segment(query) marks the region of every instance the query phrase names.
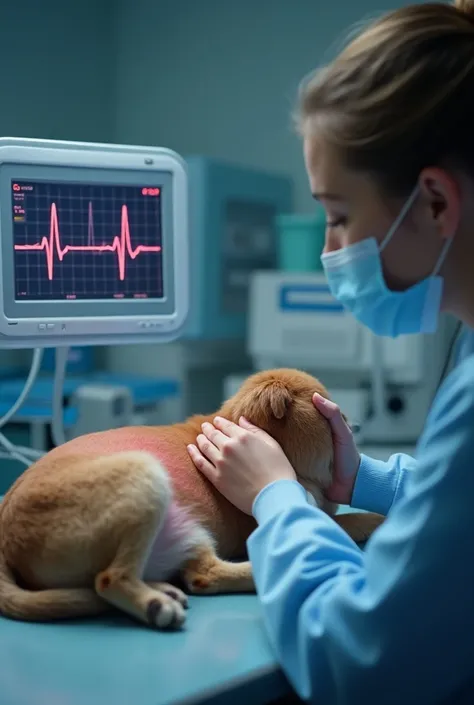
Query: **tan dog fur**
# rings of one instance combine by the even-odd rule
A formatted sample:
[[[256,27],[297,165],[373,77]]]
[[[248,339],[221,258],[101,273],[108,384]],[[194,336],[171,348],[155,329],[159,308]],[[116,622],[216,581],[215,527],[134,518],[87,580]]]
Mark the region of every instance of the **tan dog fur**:
[[[255,591],[249,562],[229,562],[244,557],[247,538],[256,525],[253,519],[237,510],[199,473],[189,457],[187,447],[201,431],[201,424],[214,418],[195,416],[183,423],[170,426],[122,428],[79,437],[55,449],[26,470],[12,486],[0,506],[0,614],[22,620],[46,620],[95,615],[106,611],[112,606],[155,628],[175,628],[183,625],[187,600],[185,593],[167,582],[179,573],[191,593],[206,593]],[[323,491],[332,482],[333,446],[329,424],[314,407],[311,399],[315,390],[327,398],[327,391],[316,379],[300,371],[285,369],[260,372],[250,377],[218,413],[236,423],[242,415],[277,439],[295,469],[299,480],[328,514],[333,515],[338,507],[324,500]],[[335,520],[358,542],[366,540],[384,518],[374,514],[359,513],[335,516]]]

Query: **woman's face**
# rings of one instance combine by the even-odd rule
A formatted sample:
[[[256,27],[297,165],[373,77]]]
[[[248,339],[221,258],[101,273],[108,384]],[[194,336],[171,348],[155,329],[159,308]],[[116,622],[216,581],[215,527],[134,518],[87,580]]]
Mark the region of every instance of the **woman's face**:
[[[404,200],[383,198],[372,178],[361,172],[346,169],[335,152],[317,136],[312,135],[304,138],[304,157],[312,194],[324,207],[327,220],[324,252],[330,252],[370,237],[381,243],[404,205]],[[402,290],[420,281],[432,273],[438,260],[446,238],[454,236],[453,221],[453,204],[448,204],[442,188],[436,182],[436,170],[430,175],[427,169],[420,181],[420,192],[411,208],[381,255],[385,279],[388,287],[393,290]]]

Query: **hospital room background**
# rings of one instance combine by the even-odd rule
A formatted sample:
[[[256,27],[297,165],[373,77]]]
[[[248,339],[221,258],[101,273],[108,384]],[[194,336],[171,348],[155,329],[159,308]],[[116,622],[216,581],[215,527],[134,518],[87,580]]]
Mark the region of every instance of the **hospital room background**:
[[[191,268],[191,310],[182,339],[166,345],[130,345],[74,348],[70,350],[63,396],[66,437],[127,424],[174,423],[195,412],[213,412],[252,370],[279,366],[304,368],[319,377],[353,422],[361,448],[383,459],[396,450],[413,451],[427,408],[440,380],[454,362],[462,344],[470,346],[470,335],[447,318],[436,335],[379,341],[357,324],[331,299],[318,261],[324,238],[324,215],[310,197],[300,147],[290,119],[300,79],[339,48],[344,28],[357,20],[402,4],[393,0],[344,0],[335,4],[314,0],[87,0],[64,2],[57,0],[24,0],[20,3],[0,2],[0,56],[3,67],[0,135],[169,147],[183,156],[188,164]],[[40,373],[23,405],[3,429],[9,440],[44,452],[53,446],[50,429],[54,351],[46,350]],[[8,411],[26,381],[32,351],[0,351],[0,416]],[[25,467],[15,460],[3,459],[0,477],[0,496]],[[33,253],[42,267],[42,253]]]

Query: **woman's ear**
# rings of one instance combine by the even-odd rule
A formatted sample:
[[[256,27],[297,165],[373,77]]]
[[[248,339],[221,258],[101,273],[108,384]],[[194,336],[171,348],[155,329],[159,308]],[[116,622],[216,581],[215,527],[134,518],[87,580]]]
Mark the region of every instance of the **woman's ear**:
[[[443,169],[435,167],[428,167],[421,172],[419,181],[421,193],[426,204],[426,216],[442,238],[452,238],[458,229],[461,217],[461,191],[459,182],[451,173]]]

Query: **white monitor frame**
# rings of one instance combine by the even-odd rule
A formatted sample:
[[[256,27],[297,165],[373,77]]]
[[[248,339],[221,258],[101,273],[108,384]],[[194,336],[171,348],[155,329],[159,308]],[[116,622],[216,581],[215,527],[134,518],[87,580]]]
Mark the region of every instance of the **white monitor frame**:
[[[75,345],[107,345],[167,342],[178,338],[187,318],[189,302],[188,184],[185,161],[177,154],[166,148],[10,138],[0,138],[0,270],[2,279],[0,283],[0,348],[53,347]],[[6,192],[2,171],[12,175],[16,167],[24,181],[31,170],[33,182],[43,169],[49,181],[57,171],[56,181],[74,182],[74,170],[98,175],[94,182],[108,184],[107,176],[120,173],[133,179],[148,178],[149,183],[159,183],[161,178],[167,178],[172,188],[169,203],[170,216],[163,230],[164,240],[168,242],[167,260],[163,259],[163,274],[167,279],[164,295],[153,307],[153,300],[143,298],[143,307],[134,299],[132,313],[128,301],[112,301],[114,312],[110,315],[111,301],[96,300],[97,305],[91,306],[91,299],[82,306],[79,302],[49,301],[32,314],[31,307],[26,315],[21,313],[21,306],[12,306],[11,291],[6,291],[6,281],[9,288],[14,285],[9,248],[13,251],[13,235],[5,225],[7,216],[11,218],[11,188]],[[48,311],[47,315],[41,315],[40,308]]]

